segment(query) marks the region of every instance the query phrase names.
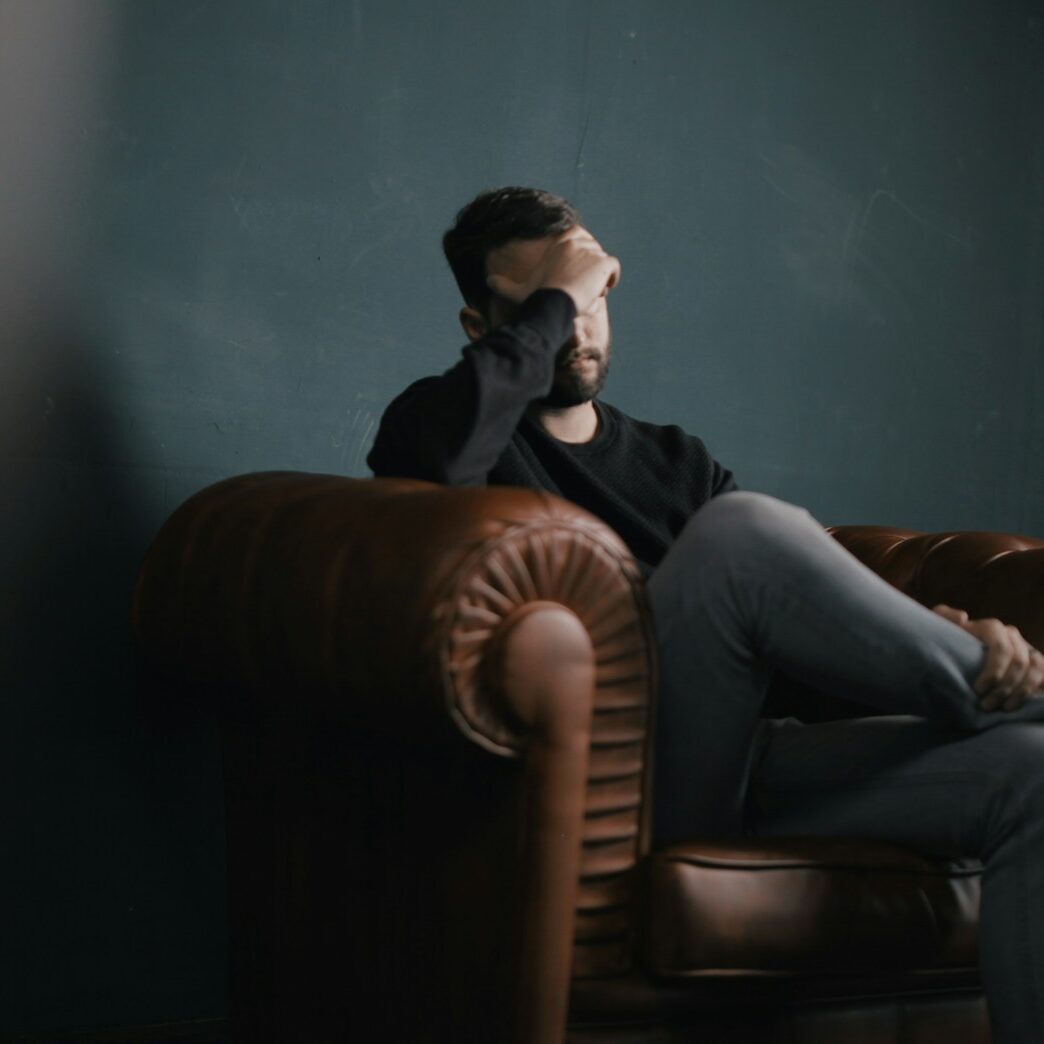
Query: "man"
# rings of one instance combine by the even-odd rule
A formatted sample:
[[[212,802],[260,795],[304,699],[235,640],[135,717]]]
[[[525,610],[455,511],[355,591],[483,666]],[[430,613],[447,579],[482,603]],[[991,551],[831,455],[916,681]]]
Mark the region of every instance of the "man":
[[[413,477],[457,485],[504,484],[543,489],[572,500],[609,523],[626,542],[646,574],[659,647],[662,678],[657,730],[654,829],[657,839],[747,833],[871,837],[984,860],[981,948],[983,976],[997,1043],[1044,1041],[1044,726],[1044,657],[1014,629],[942,605],[931,612],[893,589],[850,556],[802,510],[769,497],[738,491],[730,472],[714,461],[700,440],[680,430],[637,421],[599,399],[612,351],[606,296],[620,279],[620,263],[604,251],[566,201],[539,190],[509,188],[483,193],[461,211],[442,244],[466,303],[459,315],[469,343],[455,367],[412,385],[388,407],[368,461],[376,474]],[[760,719],[763,698],[775,671],[890,712],[891,716],[814,725]]]

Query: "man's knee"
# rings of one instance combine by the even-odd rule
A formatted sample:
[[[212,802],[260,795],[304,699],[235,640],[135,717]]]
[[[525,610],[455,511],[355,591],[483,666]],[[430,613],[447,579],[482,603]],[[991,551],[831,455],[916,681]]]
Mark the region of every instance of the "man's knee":
[[[662,609],[668,605],[697,598],[710,604],[722,597],[733,599],[750,585],[752,568],[762,578],[765,572],[760,564],[778,557],[785,532],[797,525],[814,525],[805,511],[763,494],[737,491],[715,497],[694,514],[650,581],[649,588],[655,605]]]
[[[720,552],[744,553],[752,547],[779,539],[784,532],[795,526],[805,526],[811,522],[809,514],[803,509],[764,494],[745,491],[736,491],[717,496],[696,511],[680,536],[680,540],[697,542],[704,548],[714,547]]]

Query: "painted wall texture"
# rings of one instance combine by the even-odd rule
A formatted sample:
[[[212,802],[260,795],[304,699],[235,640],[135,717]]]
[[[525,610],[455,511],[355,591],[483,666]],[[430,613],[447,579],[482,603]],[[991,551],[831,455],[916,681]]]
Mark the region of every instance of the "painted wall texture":
[[[451,365],[461,344],[455,287],[438,249],[456,208],[485,186],[534,183],[572,198],[592,230],[623,262],[623,282],[610,298],[616,359],[605,397],[630,413],[699,433],[743,485],[807,505],[824,521],[1044,533],[1044,4],[1027,0],[885,0],[872,4],[818,0],[452,0],[223,0],[7,0],[0,8],[0,591],[0,685],[5,705],[5,925],[0,1032],[38,1032],[222,1014],[226,1001],[220,772],[212,729],[200,716],[140,695],[127,628],[128,595],[142,551],[167,514],[202,485],[250,469],[299,469],[359,475],[383,405],[410,380]]]

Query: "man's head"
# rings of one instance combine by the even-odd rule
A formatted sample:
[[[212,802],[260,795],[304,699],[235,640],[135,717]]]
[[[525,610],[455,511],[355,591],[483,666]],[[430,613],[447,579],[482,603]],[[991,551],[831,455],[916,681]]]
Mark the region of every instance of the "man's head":
[[[483,192],[459,211],[454,224],[443,236],[443,249],[465,302],[488,318],[492,294],[487,285],[487,257],[494,250],[513,240],[537,240],[559,235],[580,224],[580,217],[574,207],[564,199],[542,190],[519,187],[506,187]]]
[[[455,223],[443,236],[443,249],[466,303],[459,316],[468,338],[474,341],[490,330],[511,320],[518,306],[516,302],[491,290],[487,282],[490,275],[500,275],[515,283],[525,283],[554,244],[573,237],[589,236],[580,224],[579,214],[568,201],[544,191],[530,188],[510,187],[483,192],[458,213]],[[558,408],[578,405],[595,397],[605,383],[610,358],[611,334],[604,295],[576,318],[571,338],[562,345],[556,358],[556,377],[545,405]]]

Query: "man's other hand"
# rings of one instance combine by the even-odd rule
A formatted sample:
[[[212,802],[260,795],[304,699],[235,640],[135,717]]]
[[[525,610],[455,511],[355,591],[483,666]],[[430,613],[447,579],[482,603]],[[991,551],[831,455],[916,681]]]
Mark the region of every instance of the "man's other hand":
[[[974,685],[984,711],[1000,710],[1009,711],[1017,710],[1029,698],[1044,691],[1044,654],[1028,644],[1018,629],[993,618],[970,620],[966,612],[942,604],[934,606],[932,610],[976,637],[986,647],[986,661]]]
[[[522,282],[514,279],[502,272],[491,271],[486,283],[493,292],[519,304],[537,289],[554,288],[566,291],[573,299],[578,313],[582,314],[588,311],[600,297],[605,295],[620,281],[621,267],[618,259],[606,253],[589,231],[578,225],[553,240]]]

